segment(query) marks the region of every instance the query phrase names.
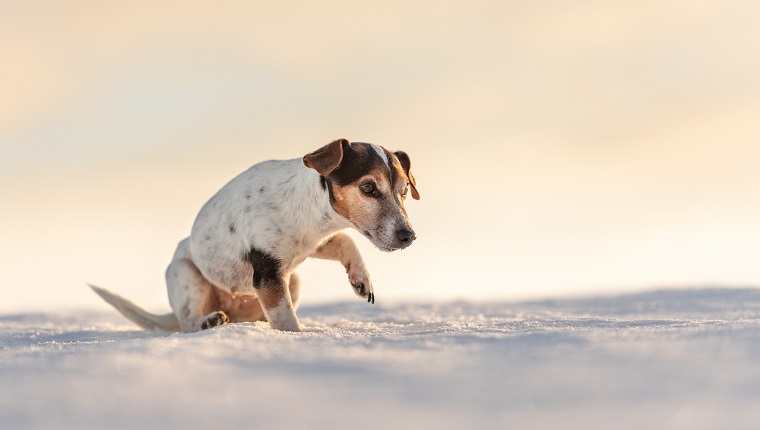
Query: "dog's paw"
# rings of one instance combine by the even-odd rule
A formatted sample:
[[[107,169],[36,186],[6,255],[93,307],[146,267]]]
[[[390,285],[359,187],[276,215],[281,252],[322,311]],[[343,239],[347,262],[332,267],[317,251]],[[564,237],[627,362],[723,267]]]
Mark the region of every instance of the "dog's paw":
[[[351,282],[351,284],[354,289],[355,294],[362,298],[366,298],[368,302],[374,304],[375,298],[372,286],[370,283],[368,288],[366,283],[356,283]]]
[[[353,288],[355,294],[360,297],[366,299],[370,303],[374,303],[374,293],[371,278],[360,258],[359,261],[355,261],[346,265],[346,269],[349,279],[349,281]]]
[[[375,298],[372,283],[367,272],[363,269],[362,265],[358,270],[349,270],[349,281],[353,288],[356,295],[363,298],[366,298],[369,303],[374,303]]]
[[[211,314],[207,317],[201,325],[201,329],[204,330],[229,323],[229,319],[225,312],[219,311]]]

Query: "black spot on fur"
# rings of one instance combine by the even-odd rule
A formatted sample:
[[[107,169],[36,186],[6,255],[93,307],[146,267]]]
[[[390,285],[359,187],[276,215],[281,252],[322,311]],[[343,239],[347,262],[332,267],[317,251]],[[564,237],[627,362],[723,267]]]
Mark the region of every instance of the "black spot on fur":
[[[229,227],[229,232],[233,234],[236,233],[236,229],[234,225],[232,224],[230,224]]]
[[[248,259],[252,265],[253,271],[253,283],[255,288],[261,288],[263,282],[268,281],[274,281],[278,284],[280,283],[281,273],[281,264],[279,260],[273,256],[265,252],[252,247],[248,255]]]
[[[211,236],[207,235],[206,235],[204,239],[207,241],[210,241],[211,240]]]
[[[336,202],[334,194],[333,185],[332,181],[329,179],[327,179],[327,187],[329,198],[330,203],[333,204]]]
[[[265,189],[265,188],[263,185],[262,187],[260,187],[259,191],[260,195],[262,193],[264,193]]]
[[[355,182],[374,168],[385,163],[377,152],[368,143],[358,143],[354,142],[349,146],[344,146],[343,158],[339,167],[329,174],[329,179],[342,186]]]
[[[246,199],[250,199],[251,198],[251,194],[250,193],[246,193]]]

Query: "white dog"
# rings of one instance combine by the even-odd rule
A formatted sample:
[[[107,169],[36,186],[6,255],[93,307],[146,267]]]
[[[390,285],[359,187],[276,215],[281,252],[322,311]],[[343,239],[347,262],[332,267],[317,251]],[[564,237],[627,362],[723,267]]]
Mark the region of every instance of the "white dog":
[[[301,158],[283,161],[273,160],[257,164],[230,181],[203,206],[194,223],[190,237],[180,242],[166,273],[168,293],[173,313],[165,315],[151,314],[125,299],[93,285],[93,290],[125,316],[143,328],[192,332],[232,322],[267,320],[274,329],[300,332],[301,326],[295,312],[298,303],[299,283],[295,270],[307,257],[336,260],[343,264],[356,294],[374,304],[373,286],[363,260],[354,242],[340,230],[353,226],[381,250],[391,251],[408,247],[416,238],[403,205],[409,188],[414,199],[419,199],[415,180],[410,171],[410,159],[405,152],[391,152],[379,146],[339,139]]]

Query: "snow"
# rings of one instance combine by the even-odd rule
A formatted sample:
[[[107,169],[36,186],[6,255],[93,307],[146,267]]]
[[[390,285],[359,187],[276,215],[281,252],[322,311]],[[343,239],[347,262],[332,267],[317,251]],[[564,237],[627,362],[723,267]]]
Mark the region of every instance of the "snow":
[[[0,316],[0,428],[142,429],[161,428],[286,428],[375,429],[398,428],[449,429],[459,428],[710,429],[757,429],[760,419],[760,289],[703,289],[647,292],[623,296],[513,303],[482,303],[464,302],[367,305],[361,301],[304,307],[298,313],[308,331],[301,333],[276,332],[263,323],[229,325],[198,333],[180,334],[141,331],[110,309],[64,314],[25,314]]]

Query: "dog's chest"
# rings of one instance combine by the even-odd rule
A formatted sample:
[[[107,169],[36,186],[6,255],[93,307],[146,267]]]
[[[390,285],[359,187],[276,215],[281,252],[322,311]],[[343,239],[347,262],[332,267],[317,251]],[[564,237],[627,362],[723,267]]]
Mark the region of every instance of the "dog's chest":
[[[272,250],[279,258],[282,263],[285,272],[289,272],[302,263],[305,259],[311,255],[333,235],[338,231],[344,228],[343,225],[331,219],[319,219],[318,222],[310,223],[310,225],[300,225],[298,229],[291,230],[291,234],[282,237],[272,243]]]

